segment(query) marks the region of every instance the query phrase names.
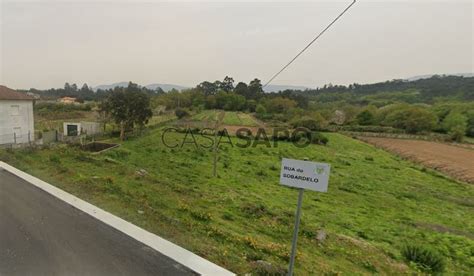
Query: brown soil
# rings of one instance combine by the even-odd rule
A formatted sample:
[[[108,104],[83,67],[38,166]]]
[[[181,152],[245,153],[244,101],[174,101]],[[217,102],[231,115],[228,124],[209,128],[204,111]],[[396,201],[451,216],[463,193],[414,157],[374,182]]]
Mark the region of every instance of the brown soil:
[[[428,167],[438,170],[459,180],[474,184],[474,150],[445,144],[441,143],[425,141],[387,138],[365,137],[359,137],[359,139],[399,155],[403,157],[422,164]]]

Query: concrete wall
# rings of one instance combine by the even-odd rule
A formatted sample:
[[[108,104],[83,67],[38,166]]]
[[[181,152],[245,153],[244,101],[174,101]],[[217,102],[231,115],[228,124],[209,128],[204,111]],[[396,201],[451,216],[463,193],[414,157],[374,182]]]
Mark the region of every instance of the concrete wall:
[[[28,143],[29,139],[34,140],[34,128],[33,105],[33,101],[25,100],[0,100],[0,144],[21,143]],[[15,139],[14,132],[16,135],[16,142]]]
[[[81,126],[82,132],[88,135],[92,135],[101,134],[103,131],[103,126],[101,123],[93,122],[81,122]]]

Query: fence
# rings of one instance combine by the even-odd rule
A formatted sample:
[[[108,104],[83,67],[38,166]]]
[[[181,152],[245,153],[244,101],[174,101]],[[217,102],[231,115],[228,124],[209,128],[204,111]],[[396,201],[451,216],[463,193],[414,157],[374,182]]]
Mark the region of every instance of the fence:
[[[39,136],[40,136],[39,132],[28,132],[26,133],[17,133],[1,134],[0,137],[0,146],[7,147],[15,146],[30,145],[35,144],[40,141]]]

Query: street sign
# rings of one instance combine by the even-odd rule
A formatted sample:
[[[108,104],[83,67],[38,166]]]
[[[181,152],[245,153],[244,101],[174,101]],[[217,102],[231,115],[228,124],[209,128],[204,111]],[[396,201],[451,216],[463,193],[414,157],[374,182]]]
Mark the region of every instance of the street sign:
[[[325,163],[321,163],[306,161],[289,159],[283,158],[281,163],[280,184],[288,186],[293,187],[317,191],[322,192],[327,192],[330,169],[330,165]]]
[[[294,266],[296,254],[296,247],[301,213],[301,209],[304,190],[307,189],[322,192],[327,192],[330,169],[330,165],[325,163],[321,163],[283,158],[282,160],[280,176],[280,184],[287,186],[299,188],[298,202],[296,211],[295,226],[293,236],[290,259],[289,270],[288,275],[291,276],[293,275]]]

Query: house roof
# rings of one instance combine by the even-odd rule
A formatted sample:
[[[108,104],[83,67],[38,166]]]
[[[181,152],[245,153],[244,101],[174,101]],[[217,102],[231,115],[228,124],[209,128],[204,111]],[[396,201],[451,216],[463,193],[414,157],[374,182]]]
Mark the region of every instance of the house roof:
[[[34,100],[34,98],[25,94],[26,93],[21,93],[2,85],[0,85],[0,100]]]

